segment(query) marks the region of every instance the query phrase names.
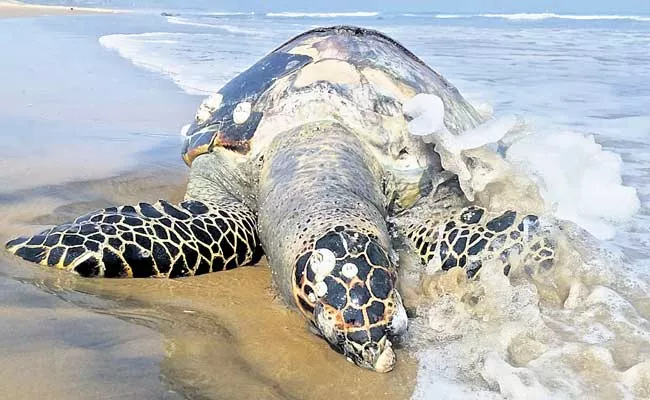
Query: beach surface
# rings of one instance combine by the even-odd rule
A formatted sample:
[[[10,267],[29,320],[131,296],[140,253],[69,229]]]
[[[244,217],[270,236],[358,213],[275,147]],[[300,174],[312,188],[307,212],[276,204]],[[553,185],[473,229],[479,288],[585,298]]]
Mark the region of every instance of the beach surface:
[[[58,16],[67,15],[65,16],[103,13],[119,13],[124,11],[103,8],[81,7],[58,6],[50,5],[40,5],[26,4],[16,1],[8,1],[0,1],[0,18],[25,17],[50,16]]]

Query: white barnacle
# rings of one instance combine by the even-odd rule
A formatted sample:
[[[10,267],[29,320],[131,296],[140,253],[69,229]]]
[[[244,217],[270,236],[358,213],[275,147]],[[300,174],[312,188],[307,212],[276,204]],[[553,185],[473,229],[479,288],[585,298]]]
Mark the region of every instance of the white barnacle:
[[[400,294],[396,290],[394,293],[395,306],[395,310],[394,314],[390,323],[389,329],[392,335],[398,336],[404,334],[408,327],[408,317],[404,308]]]
[[[357,274],[358,272],[358,268],[355,264],[351,263],[347,263],[342,266],[342,267],[341,271],[342,275],[349,279],[350,279],[354,278]]]
[[[250,102],[240,102],[235,108],[233,112],[233,119],[236,124],[242,124],[247,121],[251,113],[252,106]]]
[[[334,254],[331,250],[323,248],[324,249],[316,249],[312,254],[310,258],[310,266],[313,272],[315,273],[317,281],[321,281],[327,275],[329,275],[334,268],[336,263],[336,258]]]
[[[326,295],[328,290],[327,284],[325,282],[321,281],[322,282],[319,282],[315,285],[314,290],[315,294],[319,297],[322,297]]]
[[[311,291],[308,295],[308,299],[313,303],[315,303],[317,299],[316,295],[312,292]]]
[[[221,107],[223,97],[220,93],[215,93],[210,96],[202,102],[198,109],[195,119],[197,123],[202,123],[206,121],[211,117],[212,113]]]
[[[373,367],[377,372],[383,373],[391,371],[393,369],[395,362],[395,355],[392,349],[392,345],[390,341],[386,339],[386,345],[383,352],[378,356]]]

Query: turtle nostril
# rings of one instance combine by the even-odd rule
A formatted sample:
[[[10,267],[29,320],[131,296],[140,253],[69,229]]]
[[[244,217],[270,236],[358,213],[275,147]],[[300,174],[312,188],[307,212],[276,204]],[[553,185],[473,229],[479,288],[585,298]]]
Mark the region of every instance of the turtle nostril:
[[[373,342],[368,344],[364,346],[363,354],[363,358],[364,360],[372,365],[374,364],[377,358],[380,354],[379,344]]]
[[[364,349],[367,351],[374,351],[378,350],[378,345],[375,343],[370,343],[366,345]]]

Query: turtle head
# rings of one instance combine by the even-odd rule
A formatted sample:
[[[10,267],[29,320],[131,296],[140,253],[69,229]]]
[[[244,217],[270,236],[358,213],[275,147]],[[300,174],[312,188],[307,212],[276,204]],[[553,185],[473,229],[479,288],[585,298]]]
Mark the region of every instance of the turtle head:
[[[333,232],[329,232],[315,243],[314,248],[301,256],[296,263],[294,278],[294,293],[299,307],[310,320],[317,333],[325,339],[332,348],[346,356],[348,360],[361,367],[381,372],[387,372],[393,369],[395,359],[391,339],[406,332],[407,318],[400,296],[395,287],[396,275],[387,255],[375,237],[337,227]]]
[[[314,311],[313,322],[318,331],[328,342],[332,348],[346,356],[348,360],[361,367],[380,372],[388,372],[392,370],[395,363],[395,356],[392,347],[392,338],[401,334],[406,330],[407,318],[398,293],[395,289],[392,288],[390,298],[385,302],[371,301],[366,305],[365,310],[350,306],[342,310],[337,309],[324,301],[317,302]]]

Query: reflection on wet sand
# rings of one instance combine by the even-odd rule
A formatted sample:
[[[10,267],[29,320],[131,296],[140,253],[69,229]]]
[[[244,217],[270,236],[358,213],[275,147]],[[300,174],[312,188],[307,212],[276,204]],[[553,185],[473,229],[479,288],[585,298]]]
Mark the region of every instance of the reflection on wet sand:
[[[289,309],[276,297],[272,288],[270,270],[264,262],[257,266],[178,280],[135,279],[127,280],[103,280],[83,279],[68,273],[38,268],[2,253],[0,257],[0,273],[17,281],[34,285],[64,301],[70,313],[93,313],[117,318],[116,324],[132,323],[137,329],[148,328],[152,338],[160,338],[165,352],[160,364],[143,365],[124,360],[120,369],[140,372],[157,368],[168,390],[156,389],[169,398],[178,392],[189,398],[266,399],[330,399],[333,393],[348,398],[398,399],[409,398],[415,382],[416,364],[405,351],[398,351],[399,362],[392,373],[380,374],[363,370],[351,364],[330,349],[326,343],[309,332],[305,322],[297,313]],[[72,184],[27,192],[3,202],[5,212],[0,221],[0,237],[3,241],[16,234],[34,231],[45,225],[60,223],[84,212],[110,204],[123,204],[164,198],[179,202],[183,193],[185,177],[181,174],[162,174],[154,172],[141,172],[137,174],[107,180]],[[76,335],[78,325],[71,323],[68,338],[73,346],[87,340]],[[64,367],[81,369],[95,367],[80,359],[78,364]],[[91,325],[78,335],[95,335]],[[15,305],[14,317],[20,323],[20,305]],[[155,360],[155,339],[151,351]],[[109,378],[97,375],[98,382]],[[27,329],[39,329],[37,323]]]

